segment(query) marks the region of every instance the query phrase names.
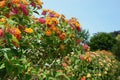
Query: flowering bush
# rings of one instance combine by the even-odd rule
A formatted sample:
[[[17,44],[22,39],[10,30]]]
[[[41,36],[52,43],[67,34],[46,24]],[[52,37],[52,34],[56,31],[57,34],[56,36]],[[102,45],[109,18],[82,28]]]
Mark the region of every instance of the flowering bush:
[[[117,64],[120,64],[111,53],[103,50],[104,51],[89,52],[91,51],[84,53],[86,54],[75,54],[74,52],[70,52],[72,53],[67,55],[68,56],[63,57],[62,61],[59,59],[57,59],[56,64],[51,66],[52,65],[47,65],[42,68],[39,68],[38,73],[40,73],[36,75],[38,79],[53,80],[57,79],[58,80],[119,80],[119,75],[120,77],[119,72],[120,74],[119,69],[119,65]]]
[[[77,20],[76,18],[66,19],[64,15],[58,14],[57,12],[50,10],[42,10],[41,14],[37,11],[42,8],[42,4],[44,4],[39,0],[1,0],[0,3],[0,79],[7,80],[28,80],[32,79],[34,80],[38,79],[43,80],[51,80],[57,79],[64,80],[69,80],[78,79],[83,80],[88,79],[88,80],[93,78],[96,79],[107,79],[103,73],[104,73],[111,76],[110,79],[114,78],[113,75],[107,73],[113,69],[111,68],[117,69],[116,64],[117,61],[113,58],[110,58],[104,55],[98,55],[90,52],[90,53],[83,54],[84,51],[89,51],[89,47],[85,44],[79,45],[82,41],[81,37],[77,36],[78,32],[80,32],[80,24]],[[100,61],[105,58],[105,61],[109,60],[109,66],[107,66],[107,70],[106,72],[104,71],[106,68],[97,63],[100,62],[104,65],[108,65],[106,64],[108,63]],[[38,14],[38,18],[34,17],[33,14],[34,13]],[[114,60],[114,63],[111,62],[112,59]],[[111,65],[114,64],[114,66]],[[97,76],[99,75],[100,77]],[[116,75],[115,78],[117,77]]]
[[[76,33],[80,31],[80,25],[78,21],[74,18],[67,20],[64,15],[59,14],[54,11],[48,10],[43,10],[41,14],[38,13],[37,10],[41,9],[43,3],[39,0],[4,0],[0,1],[0,48],[1,46],[0,53],[0,59],[1,57],[0,66],[1,64],[0,70],[2,79],[12,79],[16,78],[21,79],[25,79],[29,77],[30,76],[29,72],[31,71],[31,66],[41,65],[43,68],[45,64],[52,64],[54,60],[56,63],[56,59],[62,59],[62,57],[68,54],[73,51],[77,53],[80,51],[80,47],[77,45],[81,42],[79,41],[78,43],[79,38],[76,37]],[[39,18],[34,17],[32,13],[37,13],[39,17]],[[5,72],[4,73],[4,74],[1,73]]]

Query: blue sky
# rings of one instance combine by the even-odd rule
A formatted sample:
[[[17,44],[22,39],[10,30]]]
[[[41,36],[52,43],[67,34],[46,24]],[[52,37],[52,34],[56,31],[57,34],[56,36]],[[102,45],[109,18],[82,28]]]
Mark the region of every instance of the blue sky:
[[[93,35],[93,33],[102,32],[110,32],[120,30],[120,0],[43,0],[44,3],[43,8],[48,9],[54,10],[55,11],[61,14],[64,14],[68,19],[72,17],[76,17],[80,23],[82,28],[88,30],[89,30],[90,35]]]

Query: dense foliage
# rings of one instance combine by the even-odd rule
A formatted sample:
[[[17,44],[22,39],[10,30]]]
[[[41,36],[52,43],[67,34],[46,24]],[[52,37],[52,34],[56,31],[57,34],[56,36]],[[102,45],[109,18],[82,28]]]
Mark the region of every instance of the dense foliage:
[[[118,60],[120,60],[120,34],[116,36],[116,44],[114,44],[113,48],[112,46],[112,51]]]
[[[58,14],[57,12],[47,9],[42,10],[41,9],[43,3],[39,0],[0,0],[0,80],[115,80],[113,79],[118,80],[119,78],[118,65],[119,63],[111,53],[106,51],[101,51],[93,52],[89,51],[89,49],[88,45],[84,43],[87,40],[88,36],[88,32],[84,30],[81,30],[81,28],[80,24],[77,20],[76,18],[66,19],[64,15]],[[38,14],[38,18],[34,17],[33,14],[34,13]],[[38,12],[38,10],[41,10],[41,14]]]
[[[101,32],[97,33],[91,37],[89,44],[92,51],[93,50],[107,50],[111,51],[113,46],[114,45],[116,41],[114,37],[110,34],[108,33]]]
[[[4,0],[0,1],[0,48],[0,59],[1,57],[0,66],[1,64],[0,72],[2,79],[12,79],[16,78],[20,79],[24,79],[24,80],[30,76],[29,72],[29,68],[34,67],[32,66],[37,66],[41,65],[43,68],[46,64],[51,65],[56,62],[57,59],[61,59],[68,54],[72,52],[76,53],[77,54],[81,52],[82,48],[83,47],[79,45],[80,43],[80,38],[76,37],[78,32],[80,32],[80,25],[76,18],[66,19],[64,15],[59,14],[54,11],[50,10],[43,10],[41,14],[37,11],[42,8],[42,2],[39,0],[28,0],[30,1],[24,0]],[[32,13],[37,13],[39,18],[34,17]]]

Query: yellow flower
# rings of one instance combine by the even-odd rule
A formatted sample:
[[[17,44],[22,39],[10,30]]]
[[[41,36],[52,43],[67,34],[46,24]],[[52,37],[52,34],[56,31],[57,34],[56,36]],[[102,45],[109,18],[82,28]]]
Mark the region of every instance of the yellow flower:
[[[107,74],[107,71],[104,71],[104,74]]]
[[[46,25],[52,26],[53,25],[57,25],[58,23],[58,22],[57,18],[54,18],[46,17],[45,21],[46,19]]]
[[[110,63],[108,63],[107,66],[109,67],[113,64]]]
[[[101,73],[98,73],[98,76],[101,76]]]
[[[50,17],[46,17],[45,21],[46,19],[46,25],[52,25],[52,22]]]
[[[91,76],[91,74],[89,72],[87,75],[87,78],[90,78]]]
[[[24,32],[28,33],[30,33],[28,34],[33,33],[33,29],[29,28],[25,28]]]
[[[75,26],[80,27],[80,25],[77,21],[75,24]]]
[[[108,69],[109,68],[105,67],[105,70],[108,71]]]
[[[16,29],[16,34],[20,34],[21,33],[19,29],[17,27]]]
[[[103,66],[103,64],[100,60],[99,64],[102,66]]]
[[[27,74],[31,73],[29,72],[34,68],[31,67],[29,67],[26,73]]]
[[[5,22],[7,20],[5,18],[1,18],[0,21],[1,22]]]

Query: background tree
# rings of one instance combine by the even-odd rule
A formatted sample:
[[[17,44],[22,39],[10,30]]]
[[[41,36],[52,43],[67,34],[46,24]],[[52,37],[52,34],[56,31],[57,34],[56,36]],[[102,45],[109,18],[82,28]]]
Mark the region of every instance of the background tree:
[[[89,45],[92,51],[93,50],[99,50],[97,49],[102,50],[107,50],[111,51],[112,48],[116,41],[114,37],[109,33],[102,32],[98,32],[100,33],[97,33],[93,36],[92,36],[90,40]]]
[[[116,37],[116,45],[115,43],[112,49],[112,51],[118,60],[120,60],[120,35],[119,33]]]

